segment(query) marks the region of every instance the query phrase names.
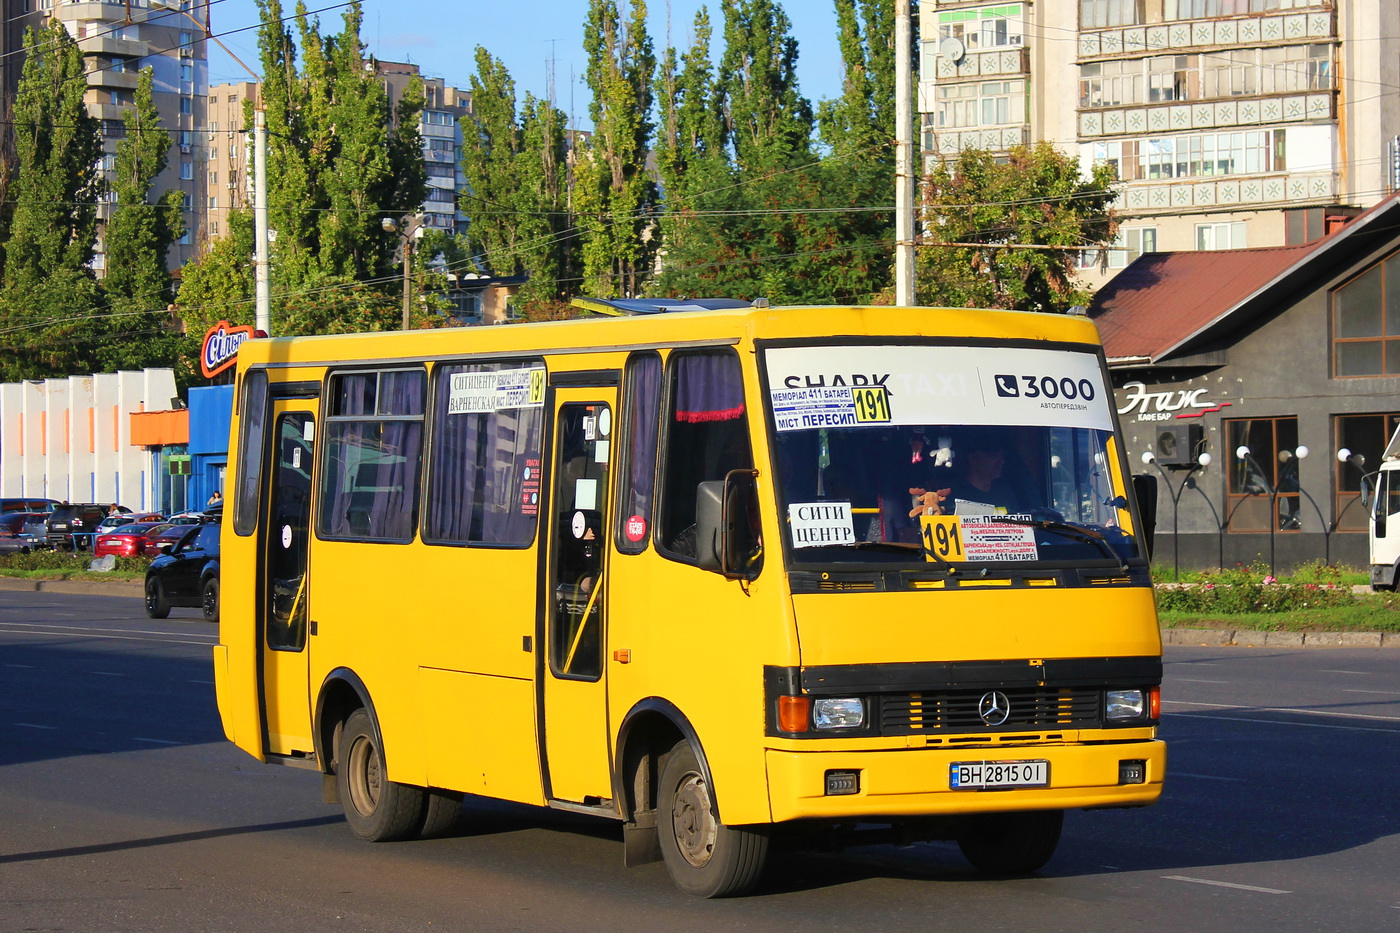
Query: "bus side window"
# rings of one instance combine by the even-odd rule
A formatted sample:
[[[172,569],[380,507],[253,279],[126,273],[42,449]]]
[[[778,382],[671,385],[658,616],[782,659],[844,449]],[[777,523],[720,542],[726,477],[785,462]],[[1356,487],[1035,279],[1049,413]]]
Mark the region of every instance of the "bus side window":
[[[658,425],[661,395],[661,358],[654,352],[639,352],[631,355],[626,364],[622,413],[624,428],[621,497],[616,511],[617,549],[623,553],[640,553],[646,549],[651,530],[655,483]]]
[[[732,469],[752,469],[753,459],[750,446],[740,363],[733,350],[706,350],[702,351],[675,351],[670,358],[661,493],[656,535],[659,551],[675,559],[693,562],[698,555],[695,532],[697,492],[701,483],[723,480]]]

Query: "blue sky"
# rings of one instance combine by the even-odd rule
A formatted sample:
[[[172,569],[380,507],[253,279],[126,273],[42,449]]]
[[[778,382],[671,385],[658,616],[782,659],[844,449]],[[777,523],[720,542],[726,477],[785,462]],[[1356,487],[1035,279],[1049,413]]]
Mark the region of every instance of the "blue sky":
[[[417,63],[427,75],[442,77],[448,84],[468,88],[477,44],[505,63],[522,95],[526,91],[543,97],[548,88],[548,62],[552,57],[556,104],[567,112],[572,107],[581,124],[587,124],[587,92],[581,81],[586,62],[582,47],[582,26],[587,7],[585,0],[363,0],[364,20],[361,34],[372,54],[381,59]],[[788,0],[783,4],[799,44],[798,75],[802,93],[814,103],[838,95],[840,88],[840,61],[833,3],[829,0]],[[723,33],[716,0],[648,0],[650,29],[658,60],[666,44],[668,7],[671,41],[678,49],[688,47],[693,14],[703,5],[708,6],[717,36]],[[257,23],[255,0],[213,0],[210,9],[215,33],[220,35]],[[247,80],[247,74],[210,43],[210,83]],[[242,60],[257,69],[256,32],[251,30],[225,36],[223,42]],[[341,12],[336,8],[320,14],[323,32],[338,32]],[[305,0],[312,11],[329,6],[336,0]],[[284,9],[292,9],[295,0],[283,0]]]

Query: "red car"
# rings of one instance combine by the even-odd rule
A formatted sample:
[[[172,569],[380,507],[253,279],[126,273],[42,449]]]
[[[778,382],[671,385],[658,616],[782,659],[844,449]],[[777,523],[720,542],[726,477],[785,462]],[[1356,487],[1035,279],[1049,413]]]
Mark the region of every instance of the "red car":
[[[94,556],[99,557],[107,555],[130,557],[159,551],[146,552],[145,546],[150,535],[158,533],[172,527],[167,522],[137,522],[120,526],[115,530],[97,539],[94,548]]]
[[[161,548],[166,545],[175,545],[191,529],[189,524],[165,523],[159,529],[147,535],[143,540],[141,554],[151,557],[159,556],[162,552]]]

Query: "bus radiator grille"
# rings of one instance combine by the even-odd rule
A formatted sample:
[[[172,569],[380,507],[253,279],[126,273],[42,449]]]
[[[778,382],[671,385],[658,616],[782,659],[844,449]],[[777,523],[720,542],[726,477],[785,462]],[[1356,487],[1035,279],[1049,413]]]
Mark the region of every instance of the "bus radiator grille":
[[[991,732],[1049,727],[1093,727],[1101,724],[1100,690],[1089,688],[1008,688],[999,690],[1009,702],[1010,713],[1006,721],[992,727],[984,721],[979,712],[979,704],[988,691],[984,689],[881,695],[881,735],[909,735],[956,732]]]

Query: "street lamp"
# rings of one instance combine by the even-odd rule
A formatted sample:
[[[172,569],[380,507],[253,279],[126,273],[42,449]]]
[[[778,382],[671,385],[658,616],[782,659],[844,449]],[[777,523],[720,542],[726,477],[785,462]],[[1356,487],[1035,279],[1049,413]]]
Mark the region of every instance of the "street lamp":
[[[1178,513],[1179,500],[1192,477],[1196,472],[1207,467],[1212,461],[1210,453],[1202,452],[1197,458],[1195,463],[1191,464],[1181,482],[1173,492],[1171,498],[1173,509],[1173,547],[1174,581],[1179,580],[1179,546]],[[1158,461],[1153,451],[1146,451],[1141,456],[1142,464],[1155,466],[1170,490],[1171,484],[1167,473]]]
[[[402,240],[402,268],[403,280],[402,303],[402,330],[410,330],[411,296],[411,272],[413,241],[422,234],[423,214],[410,214],[397,221],[390,217],[383,217],[380,224],[386,232],[399,234]]]

